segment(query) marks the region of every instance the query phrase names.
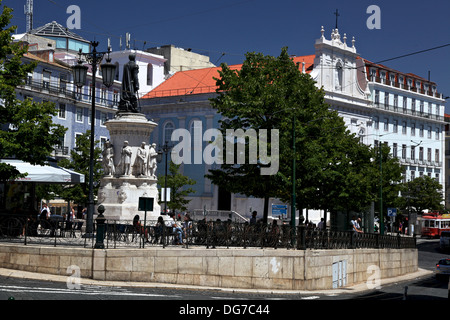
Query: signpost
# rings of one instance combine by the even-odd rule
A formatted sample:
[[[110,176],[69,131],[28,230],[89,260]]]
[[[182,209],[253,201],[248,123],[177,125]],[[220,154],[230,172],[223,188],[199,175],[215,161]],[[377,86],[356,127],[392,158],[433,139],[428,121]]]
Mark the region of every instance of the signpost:
[[[395,218],[397,214],[397,209],[395,208],[388,208],[387,211],[387,216],[390,217],[391,233],[393,229],[393,223],[395,222]]]
[[[144,217],[144,229],[143,231],[145,237],[146,227],[146,223],[147,211],[153,211],[154,203],[154,198],[148,197],[139,197],[138,210],[139,211],[143,211],[145,212]],[[142,246],[144,249],[144,245],[145,241],[144,240]]]
[[[282,215],[284,217],[288,216],[287,215],[287,205],[280,205],[272,204],[272,218],[275,215]]]

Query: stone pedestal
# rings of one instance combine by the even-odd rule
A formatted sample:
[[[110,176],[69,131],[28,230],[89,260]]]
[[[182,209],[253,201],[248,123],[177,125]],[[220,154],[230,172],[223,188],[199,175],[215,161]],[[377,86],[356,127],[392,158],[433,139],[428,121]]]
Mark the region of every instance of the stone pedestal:
[[[145,212],[138,210],[139,197],[149,197],[154,198],[154,210],[147,212],[147,220],[156,220],[161,212],[157,187],[157,179],[155,175],[142,174],[135,165],[139,147],[142,148],[142,143],[145,142],[145,148],[148,158],[149,148],[149,142],[150,134],[157,125],[156,123],[146,119],[145,115],[137,113],[119,113],[116,118],[108,121],[105,124],[110,134],[110,141],[112,145],[114,153],[114,162],[115,170],[114,174],[106,175],[101,179],[98,195],[98,204],[102,204],[105,208],[104,215],[106,219],[133,220],[134,216],[138,214],[143,221]],[[125,140],[132,151],[129,174],[124,174],[122,164],[121,152],[124,146]]]

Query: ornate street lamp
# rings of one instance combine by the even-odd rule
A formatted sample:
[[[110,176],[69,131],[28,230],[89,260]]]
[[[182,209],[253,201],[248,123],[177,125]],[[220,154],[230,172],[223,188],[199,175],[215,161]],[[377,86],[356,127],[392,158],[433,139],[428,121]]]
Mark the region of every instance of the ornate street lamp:
[[[74,79],[74,83],[77,87],[81,88],[86,82],[88,67],[83,64],[82,57],[83,55],[88,65],[90,65],[92,69],[92,90],[91,121],[90,144],[89,173],[89,189],[87,213],[86,234],[87,237],[93,237],[93,225],[94,203],[93,186],[94,156],[95,124],[95,104],[96,96],[95,98],[96,80],[97,66],[102,60],[105,54],[107,54],[107,62],[101,65],[103,83],[106,87],[110,87],[114,83],[114,79],[116,66],[110,63],[111,59],[109,57],[110,49],[109,47],[107,52],[97,52],[96,49],[98,42],[95,41],[91,42],[92,52],[88,53],[82,53],[81,48],[79,54],[79,59],[78,64],[72,67]]]

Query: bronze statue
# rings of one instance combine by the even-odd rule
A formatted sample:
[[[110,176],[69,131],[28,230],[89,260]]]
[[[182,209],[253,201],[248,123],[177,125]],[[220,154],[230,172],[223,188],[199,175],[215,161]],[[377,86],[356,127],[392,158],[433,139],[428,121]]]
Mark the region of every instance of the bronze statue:
[[[134,52],[129,55],[129,62],[126,63],[123,68],[122,89],[121,98],[119,104],[119,112],[131,112],[138,113],[138,100],[137,93],[139,89],[139,82],[138,77],[139,67],[135,61],[136,55]]]

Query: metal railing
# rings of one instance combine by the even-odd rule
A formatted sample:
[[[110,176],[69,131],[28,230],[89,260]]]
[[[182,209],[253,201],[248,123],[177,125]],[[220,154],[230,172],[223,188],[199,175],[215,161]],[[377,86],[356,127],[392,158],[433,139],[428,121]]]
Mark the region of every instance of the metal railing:
[[[111,248],[160,246],[165,247],[179,245],[185,248],[200,246],[208,248],[229,248],[233,247],[246,248],[253,247],[258,248],[315,249],[396,248],[415,248],[417,243],[415,237],[355,233],[350,231],[339,231],[311,229],[303,225],[294,228],[290,225],[264,224],[259,223],[255,224],[217,220],[211,221],[204,220],[181,223],[178,229],[152,220],[137,224],[131,221],[105,220],[102,240],[105,248]],[[47,220],[41,220],[35,217],[0,216],[0,242],[17,243],[27,245],[76,246],[95,247],[96,234],[88,237],[84,232],[84,220],[66,221],[60,216]]]

